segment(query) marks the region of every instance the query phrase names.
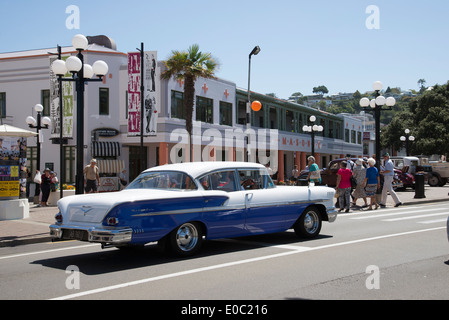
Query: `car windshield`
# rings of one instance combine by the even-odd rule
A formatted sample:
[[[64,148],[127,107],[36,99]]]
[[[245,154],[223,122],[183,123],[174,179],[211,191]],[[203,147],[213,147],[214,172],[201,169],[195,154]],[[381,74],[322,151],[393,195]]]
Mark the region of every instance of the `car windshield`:
[[[152,189],[175,190],[198,190],[192,178],[188,175],[182,172],[166,171],[162,171],[160,172],[149,172],[143,173],[134,180],[126,189]]]

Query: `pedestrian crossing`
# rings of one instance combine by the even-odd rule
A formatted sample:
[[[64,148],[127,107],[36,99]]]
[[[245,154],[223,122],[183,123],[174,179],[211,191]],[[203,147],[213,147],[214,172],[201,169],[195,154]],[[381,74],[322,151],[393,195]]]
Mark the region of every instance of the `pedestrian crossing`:
[[[409,207],[405,206],[400,208],[380,209],[373,211],[362,211],[343,215],[352,220],[379,220],[383,222],[393,223],[398,222],[409,221],[421,224],[428,225],[446,223],[449,216],[449,206],[447,205],[437,204],[439,205],[411,206]]]

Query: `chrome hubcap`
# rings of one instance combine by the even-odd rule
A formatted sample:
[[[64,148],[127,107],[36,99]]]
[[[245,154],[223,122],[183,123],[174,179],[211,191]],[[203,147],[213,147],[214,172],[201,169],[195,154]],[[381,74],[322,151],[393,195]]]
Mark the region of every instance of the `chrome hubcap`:
[[[304,227],[307,232],[311,234],[313,234],[318,229],[319,225],[319,220],[317,212],[311,211],[307,213],[304,220]]]
[[[198,241],[198,236],[199,236],[197,228],[192,224],[188,223],[186,223],[179,228],[177,232],[176,238],[177,246],[183,251],[187,251],[185,252],[192,250],[196,245]]]

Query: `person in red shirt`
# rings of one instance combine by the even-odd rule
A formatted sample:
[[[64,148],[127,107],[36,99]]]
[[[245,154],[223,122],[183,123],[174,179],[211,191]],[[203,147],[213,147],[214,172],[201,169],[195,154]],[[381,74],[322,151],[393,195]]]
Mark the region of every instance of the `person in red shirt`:
[[[337,174],[337,179],[336,188],[339,195],[339,204],[340,208],[339,212],[342,212],[346,206],[345,212],[348,213],[350,210],[351,181],[352,171],[347,168],[347,162],[343,160],[340,164],[340,168]]]

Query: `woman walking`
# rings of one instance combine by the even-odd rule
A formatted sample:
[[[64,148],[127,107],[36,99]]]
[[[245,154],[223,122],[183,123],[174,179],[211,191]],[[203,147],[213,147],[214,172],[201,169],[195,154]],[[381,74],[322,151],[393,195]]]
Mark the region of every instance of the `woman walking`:
[[[364,182],[366,194],[371,199],[370,201],[370,205],[368,209],[369,210],[373,210],[373,205],[375,206],[375,210],[378,209],[379,205],[377,204],[376,197],[377,190],[380,189],[380,180],[379,173],[376,167],[375,168],[376,161],[372,158],[371,157],[368,161],[369,167],[366,171],[366,177]]]
[[[336,185],[337,187],[337,191],[339,195],[339,204],[340,208],[339,212],[342,212],[346,206],[345,212],[347,213],[350,211],[351,189],[351,181],[352,171],[349,169],[347,169],[347,162],[343,160],[340,164],[340,168],[337,174],[337,181]]]
[[[309,174],[308,175],[308,181],[313,182],[316,184],[321,184],[321,177],[320,170],[318,166],[314,157],[313,156],[309,156],[308,159]]]
[[[365,208],[368,207],[366,196],[365,188],[366,168],[364,168],[362,159],[357,159],[355,166],[353,170],[353,176],[356,181],[356,187],[352,195],[353,197],[353,205],[356,205],[357,199],[362,198],[364,201],[364,206],[361,208]]]

